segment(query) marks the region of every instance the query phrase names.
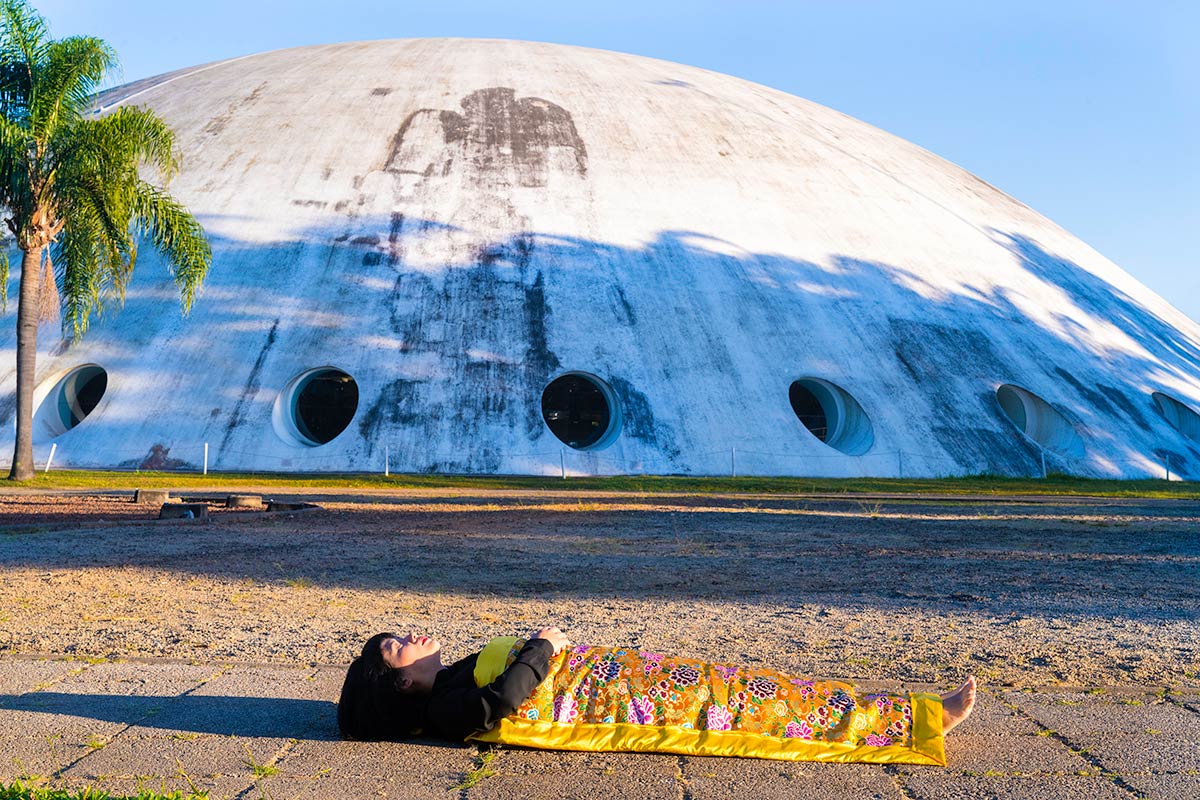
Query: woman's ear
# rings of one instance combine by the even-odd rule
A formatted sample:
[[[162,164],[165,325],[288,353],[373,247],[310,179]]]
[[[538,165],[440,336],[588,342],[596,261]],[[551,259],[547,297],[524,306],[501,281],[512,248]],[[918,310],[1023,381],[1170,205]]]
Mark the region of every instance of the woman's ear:
[[[408,691],[413,685],[413,679],[407,676],[401,676],[398,680],[396,684],[401,691]]]

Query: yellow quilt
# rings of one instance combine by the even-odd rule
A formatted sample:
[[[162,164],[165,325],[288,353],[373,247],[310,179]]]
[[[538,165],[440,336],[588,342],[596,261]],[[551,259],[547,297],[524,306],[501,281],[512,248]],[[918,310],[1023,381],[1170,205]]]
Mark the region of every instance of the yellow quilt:
[[[850,684],[831,681],[812,681],[767,670],[715,664],[628,649],[579,645],[565,650],[550,661],[550,673],[525,703],[490,731],[472,736],[472,740],[558,750],[659,752],[838,762],[945,764],[939,695],[923,693],[858,695]],[[504,636],[491,641],[479,656],[474,675],[477,686],[486,686],[511,663],[525,641]]]

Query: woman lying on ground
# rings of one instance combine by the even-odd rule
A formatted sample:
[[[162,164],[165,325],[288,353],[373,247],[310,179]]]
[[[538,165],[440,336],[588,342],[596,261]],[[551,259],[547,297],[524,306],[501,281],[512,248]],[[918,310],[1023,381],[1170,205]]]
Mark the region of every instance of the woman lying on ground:
[[[392,740],[425,734],[455,741],[469,740],[562,750],[662,752],[804,760],[944,764],[943,736],[970,715],[975,699],[975,677],[948,694],[857,694],[848,683],[802,679],[763,669],[714,664],[631,649],[573,646],[558,628],[544,628],[524,640],[508,637],[494,639],[481,651],[444,668],[440,643],[430,637],[381,633],[369,639],[347,673],[338,706],[338,721],[343,737],[362,740]]]

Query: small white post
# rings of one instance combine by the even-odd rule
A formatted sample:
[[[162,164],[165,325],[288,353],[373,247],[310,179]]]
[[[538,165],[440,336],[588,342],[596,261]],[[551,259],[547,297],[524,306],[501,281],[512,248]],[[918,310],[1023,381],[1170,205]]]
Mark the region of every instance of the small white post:
[[[50,470],[52,461],[56,452],[57,443],[52,443],[50,451],[44,470],[47,474]]]
[[[565,480],[567,476],[565,468],[565,449],[560,449],[560,460],[561,478]]]
[[[1042,478],[1045,479],[1047,478],[1047,471],[1045,453],[1044,448],[1039,450],[1040,455]]]
[[[384,474],[386,478],[390,475],[390,453],[389,446],[385,444],[385,455]]]
[[[736,478],[736,448],[733,446],[731,446],[731,478]]]
[[[209,449],[209,443],[205,441],[203,448],[203,470],[202,474],[207,475],[208,471]]]

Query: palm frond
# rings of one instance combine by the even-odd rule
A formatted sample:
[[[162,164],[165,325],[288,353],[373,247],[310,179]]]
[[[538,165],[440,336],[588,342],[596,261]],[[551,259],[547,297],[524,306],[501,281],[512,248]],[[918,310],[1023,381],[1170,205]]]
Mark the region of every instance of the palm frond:
[[[133,199],[134,226],[139,234],[148,237],[152,244],[167,260],[181,294],[181,303],[185,313],[189,312],[211,263],[212,252],[201,225],[182,205],[164,191],[144,181],[139,181]]]
[[[52,149],[56,154],[56,161],[81,160],[99,169],[103,160],[107,168],[135,169],[141,162],[153,165],[163,181],[169,181],[178,169],[174,134],[166,123],[151,110],[135,106],[123,106],[98,119],[86,120],[57,132],[62,141],[56,141]]]
[[[43,18],[23,0],[0,0],[0,62],[15,67],[0,76],[0,102],[11,98],[19,102],[22,97],[27,101],[33,91],[35,66],[42,61],[49,38],[48,26]]]
[[[118,66],[115,50],[98,38],[77,36],[54,41],[47,46],[44,59],[38,66],[37,93],[31,97],[29,113],[31,129],[39,140],[43,140],[60,125],[80,118],[88,110],[91,95],[97,90],[107,75]]]

